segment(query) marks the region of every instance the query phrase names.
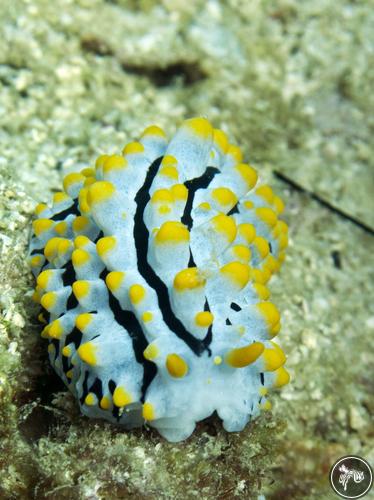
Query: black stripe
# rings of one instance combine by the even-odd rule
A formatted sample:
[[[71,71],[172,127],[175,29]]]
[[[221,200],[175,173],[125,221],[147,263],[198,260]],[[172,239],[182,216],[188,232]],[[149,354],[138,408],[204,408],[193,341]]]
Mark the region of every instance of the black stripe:
[[[184,184],[188,190],[188,197],[182,218],[181,217],[181,222],[186,225],[189,230],[192,228],[193,223],[192,219],[191,214],[195,192],[199,189],[207,188],[214,177],[220,171],[214,167],[207,167],[204,173],[200,176],[185,182]]]
[[[162,158],[159,158],[152,163],[148,170],[145,181],[135,196],[135,201],[137,205],[134,220],[134,238],[137,254],[138,269],[140,273],[149,285],[157,292],[158,302],[164,320],[166,324],[180,339],[184,341],[195,354],[200,355],[206,348],[203,341],[195,338],[191,333],[187,331],[183,324],[174,314],[171,307],[167,287],[148,263],[147,258],[149,233],[143,219],[145,207],[150,199],[149,190],[160,165]]]
[[[142,395],[140,400],[144,402],[145,393],[148,387],[157,373],[157,369],[155,364],[145,359],[143,355],[143,352],[146,348],[148,344],[147,340],[140,324],[134,313],[130,311],[122,309],[119,302],[109,290],[109,304],[115,318],[116,322],[124,328],[131,338],[136,360],[138,363],[143,365],[144,372],[143,375],[143,381],[141,391]]]

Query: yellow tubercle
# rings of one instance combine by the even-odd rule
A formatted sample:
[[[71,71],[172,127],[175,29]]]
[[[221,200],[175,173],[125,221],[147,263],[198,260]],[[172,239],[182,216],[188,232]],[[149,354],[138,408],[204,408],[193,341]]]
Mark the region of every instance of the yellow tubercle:
[[[258,175],[256,170],[251,166],[247,164],[240,163],[240,164],[235,166],[235,169],[240,175],[246,184],[246,188],[248,191],[252,189],[256,184],[258,179]]]
[[[159,127],[155,125],[151,125],[144,130],[141,136],[142,138],[148,136],[159,136],[165,138],[166,138],[166,135],[164,131]]]
[[[84,183],[84,187],[87,187],[95,183],[96,181],[97,183],[97,178],[95,177],[86,177],[86,179]]]
[[[126,168],[128,164],[127,160],[122,156],[120,155],[110,155],[105,161],[102,168],[103,168],[104,175],[105,174],[115,170],[122,170]]]
[[[42,266],[43,263],[45,259],[40,255],[34,255],[30,260],[30,266],[33,267],[38,267]]]
[[[177,159],[174,156],[170,155],[165,155],[162,160],[161,165],[161,167],[168,166],[172,166],[176,167],[178,162],[177,163]]]
[[[205,285],[206,281],[205,277],[202,275],[197,267],[192,267],[183,270],[176,274],[174,281],[174,287],[179,291],[187,290],[187,289],[191,290]]]
[[[80,171],[80,174],[86,177],[86,178],[89,177],[95,176],[95,170],[92,168],[85,168]]]
[[[89,206],[102,203],[107,201],[112,198],[116,191],[115,186],[111,182],[105,181],[98,181],[88,187],[87,196],[87,202]]]
[[[190,238],[190,233],[185,225],[178,221],[168,221],[163,224],[158,231],[155,238],[156,242],[160,244],[165,243],[175,243],[188,242]]]
[[[212,194],[212,198],[218,203],[223,206],[228,206],[232,207],[236,204],[238,200],[235,194],[229,189],[224,187],[220,187],[220,188],[213,189]]]
[[[61,221],[55,225],[54,229],[59,236],[64,236],[67,232],[68,228],[68,224],[64,221]]]
[[[151,421],[155,419],[155,412],[154,407],[151,403],[147,402],[146,402],[143,404],[142,415],[145,421]]]
[[[280,331],[281,327],[281,323],[279,322],[270,328],[269,333],[269,337],[272,338],[276,336]]]
[[[188,129],[195,134],[202,138],[207,139],[212,137],[213,133],[213,129],[210,123],[207,119],[200,117],[189,119],[183,123],[182,127]]]
[[[76,268],[85,264],[89,261],[91,257],[89,253],[84,250],[78,249],[77,249],[72,252],[72,261],[74,268]]]
[[[58,192],[53,195],[53,204],[55,205],[71,200],[70,196],[64,192]]]
[[[240,162],[242,161],[243,157],[242,151],[241,150],[238,146],[234,145],[229,145],[229,146],[226,153],[227,154],[234,158],[235,161],[239,163]]]
[[[41,203],[37,204],[34,211],[36,215],[40,215],[41,213],[47,209],[48,209],[48,206],[44,203]]]
[[[91,392],[90,393],[89,392],[85,398],[84,403],[89,406],[95,406],[93,405],[97,404],[97,398],[95,394]]]
[[[257,294],[260,299],[265,301],[269,299],[270,295],[270,292],[268,288],[264,285],[260,283],[254,283],[253,286]]]
[[[129,292],[129,297],[132,304],[136,305],[138,304],[144,299],[146,292],[143,286],[139,284],[135,284],[130,287]]]
[[[277,216],[275,212],[270,208],[265,207],[255,208],[255,212],[258,218],[264,222],[267,225],[272,228],[273,226],[274,228],[277,223]]]
[[[234,256],[242,261],[247,262],[250,260],[251,256],[251,252],[249,248],[247,246],[243,245],[234,245],[231,249],[232,252]]]
[[[276,348],[266,348],[263,352],[262,357],[265,371],[274,371],[283,366],[286,361],[286,357],[282,350],[279,346]]]
[[[74,246],[76,249],[80,249],[85,247],[89,245],[91,242],[91,241],[88,237],[83,235],[78,235],[74,240]]]
[[[232,217],[223,214],[219,214],[212,218],[211,221],[213,227],[218,233],[223,234],[230,244],[235,239],[237,232],[235,221]]]
[[[77,216],[74,220],[72,224],[72,227],[75,232],[79,232],[84,230],[89,224],[89,220],[87,217],[83,216]]]
[[[256,195],[261,197],[270,204],[272,204],[274,199],[274,194],[270,186],[266,185],[263,185],[256,189],[255,193]]]
[[[213,132],[213,141],[220,151],[224,154],[227,150],[229,146],[229,144],[227,136],[222,130],[218,129],[214,129]]]
[[[69,346],[65,346],[62,350],[62,355],[65,357],[70,357],[72,353],[72,351],[70,347]]]
[[[234,368],[241,368],[249,365],[256,361],[259,357],[264,351],[264,345],[260,342],[255,342],[251,344],[243,347],[233,349],[227,353],[225,360],[227,364]]]
[[[129,143],[123,148],[122,153],[123,155],[127,155],[140,153],[144,151],[144,145],[139,142],[134,141]]]
[[[50,230],[53,226],[55,224],[53,220],[47,219],[38,219],[34,221],[33,220],[32,224],[35,235],[38,237],[44,232]]]
[[[217,355],[217,357],[216,355],[213,359],[214,364],[218,366],[218,365],[222,364],[223,360],[222,361],[222,357]]]
[[[96,357],[97,348],[92,342],[88,342],[83,344],[78,348],[77,352],[82,361],[86,363],[91,366],[95,366],[97,362],[97,355]]]
[[[273,383],[273,387],[278,388],[279,388],[289,383],[290,379],[290,376],[287,370],[282,366],[276,370],[274,374],[275,376]]]
[[[96,170],[102,168],[106,160],[109,156],[110,155],[102,154],[104,155],[100,155],[96,160],[95,165]]]
[[[260,254],[261,259],[265,259],[268,255],[270,251],[270,249],[268,241],[264,238],[260,236],[256,236],[253,241],[252,243],[255,247],[257,249],[259,256]]]
[[[172,186],[171,186],[170,190],[171,190],[173,197],[175,201],[186,201],[188,197],[188,191],[187,187],[183,184],[176,184]]]
[[[106,277],[106,284],[109,290],[113,293],[118,290],[121,286],[125,277],[125,273],[124,272],[116,271],[111,271]]]
[[[182,378],[187,374],[188,370],[188,366],[186,362],[182,357],[175,353],[167,355],[166,362],[166,367],[170,375],[175,378]]]
[[[88,325],[92,322],[93,318],[93,314],[91,313],[82,313],[77,316],[75,322],[76,327],[77,327],[83,334],[86,329]]]
[[[121,386],[117,386],[113,394],[113,402],[115,406],[120,407],[126,406],[132,402],[132,398],[130,394]]]
[[[45,270],[40,273],[37,278],[37,284],[40,288],[45,290],[48,286],[49,281],[52,279],[55,272],[54,270]]]
[[[106,410],[110,409],[111,405],[111,401],[110,401],[109,397],[105,396],[103,396],[100,401],[100,407],[105,410]]]
[[[159,349],[158,349],[157,345],[152,343],[153,344],[149,344],[145,350],[144,349],[143,354],[144,358],[150,361],[158,357],[159,353]]]
[[[87,214],[90,212],[90,207],[88,203],[87,197],[88,193],[88,187],[85,187],[81,189],[78,196],[78,199],[80,210],[82,213]]]
[[[282,214],[284,211],[284,207],[285,209],[284,203],[280,197],[276,196],[274,196],[273,203],[274,208],[278,215]]]
[[[96,246],[97,252],[100,257],[103,257],[108,253],[115,248],[116,244],[116,238],[113,236],[108,236],[102,238],[97,241]]]
[[[264,403],[259,405],[262,410],[266,411],[270,411],[272,408],[272,403],[268,400],[267,399]]]
[[[54,307],[56,303],[57,297],[56,293],[54,292],[47,292],[41,297],[41,301],[40,302],[43,308],[50,312]]]
[[[147,323],[148,322],[152,321],[153,317],[153,315],[150,311],[146,311],[142,314],[142,318],[143,322]]]
[[[243,202],[243,206],[248,210],[252,210],[254,207],[254,203],[252,201],[248,200],[247,200]]]
[[[248,223],[243,223],[238,226],[238,229],[239,235],[243,237],[248,244],[252,243],[256,235],[256,231],[254,226],[252,224]]]
[[[280,322],[280,314],[278,310],[274,304],[270,302],[261,302],[256,305],[256,306],[259,311],[262,315],[268,327],[271,327],[275,325]]]
[[[85,176],[79,173],[71,173],[67,175],[66,175],[63,180],[63,186],[66,193],[69,193],[69,189],[75,184],[83,184],[85,180]]]
[[[168,203],[172,203],[174,202],[174,198],[172,192],[167,189],[159,189],[154,192],[151,198],[151,202],[154,203],[163,203],[167,202]]]
[[[207,211],[211,210],[211,206],[208,202],[204,202],[202,203],[197,207],[202,210]]]
[[[250,267],[246,264],[236,261],[227,264],[223,266],[220,270],[220,272],[229,278],[231,282],[232,282],[241,289],[245,287],[248,282],[250,278]]]
[[[166,177],[170,178],[174,180],[178,180],[179,176],[178,171],[174,166],[164,166],[159,170],[159,174]]]
[[[65,374],[68,379],[72,379],[74,374],[73,369],[71,369],[67,371],[66,374]]]
[[[195,317],[195,321],[198,326],[203,327],[209,327],[212,323],[214,319],[214,315],[211,312],[207,311],[202,311],[198,313],[197,313]]]
[[[56,319],[49,325],[48,330],[48,335],[52,338],[56,339],[60,339],[62,335],[64,332],[64,330],[62,326],[60,321],[57,319]]]
[[[259,390],[259,394],[262,396],[266,396],[268,393],[268,389],[265,387],[261,387]]]
[[[90,283],[87,281],[81,280],[77,280],[79,281],[75,281],[72,285],[73,292],[75,296],[78,300],[80,300],[88,295],[90,290]]]

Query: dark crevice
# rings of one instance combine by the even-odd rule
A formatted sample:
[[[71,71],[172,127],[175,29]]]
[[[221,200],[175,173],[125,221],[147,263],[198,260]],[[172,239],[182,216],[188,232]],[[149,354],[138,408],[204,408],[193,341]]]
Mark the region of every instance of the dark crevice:
[[[66,219],[71,214],[79,216],[80,212],[78,206],[78,201],[79,200],[75,199],[72,205],[71,205],[66,209],[53,215],[53,216],[49,218],[54,221],[61,221]]]
[[[175,84],[176,81],[180,80],[184,86],[192,85],[206,78],[207,75],[197,62],[179,62],[171,64],[165,67],[140,66],[127,62],[122,62],[122,69],[127,73],[148,78],[156,87],[166,87]]]

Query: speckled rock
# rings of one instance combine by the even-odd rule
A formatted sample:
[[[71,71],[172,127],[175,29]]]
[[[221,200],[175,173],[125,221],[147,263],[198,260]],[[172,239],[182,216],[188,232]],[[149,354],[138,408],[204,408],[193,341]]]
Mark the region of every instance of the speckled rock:
[[[333,498],[328,482],[328,469],[339,456],[354,452],[373,462],[373,438],[369,420],[374,404],[369,368],[373,349],[373,238],[369,231],[271,175],[275,171],[305,187],[333,206],[369,226],[373,224],[370,124],[372,67],[369,63],[372,15],[371,3],[285,0],[262,3],[237,0],[204,2],[71,0],[16,0],[0,4],[0,22],[3,34],[0,40],[0,109],[2,117],[0,164],[0,308],[0,498],[98,499],[159,497],[164,498],[256,498],[259,493],[268,499],[285,498],[306,499]],[[25,260],[33,203],[47,199],[60,185],[62,175],[89,165],[100,152],[114,152],[139,134],[145,123],[157,123],[169,133],[186,117],[203,114],[228,133],[287,202],[286,217],[290,227],[290,251],[280,277],[273,282],[274,299],[283,311],[282,337],[293,381],[275,400],[273,410],[241,434],[226,435],[213,420],[202,423],[193,437],[181,445],[166,444],[150,429],[126,433],[105,423],[91,422],[80,417],[75,405],[48,367],[30,300],[32,280]]]

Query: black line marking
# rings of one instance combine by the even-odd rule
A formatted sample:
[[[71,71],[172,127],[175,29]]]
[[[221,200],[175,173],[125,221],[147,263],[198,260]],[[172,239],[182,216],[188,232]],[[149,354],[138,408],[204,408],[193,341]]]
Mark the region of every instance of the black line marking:
[[[75,327],[74,327],[70,333],[65,337],[65,346],[69,344],[69,343],[73,343],[74,344],[76,349],[79,347],[82,341],[82,332]]]
[[[61,276],[63,281],[63,285],[66,286],[70,286],[76,281],[76,277],[75,270],[74,268],[71,260],[70,260],[60,269],[65,269],[64,273]]]
[[[242,309],[239,305],[234,302],[233,301],[230,305],[231,309],[232,309],[237,312],[241,311]]]
[[[147,258],[149,233],[143,219],[145,207],[150,199],[149,190],[160,165],[162,157],[153,162],[149,168],[143,185],[136,194],[135,199],[137,206],[134,221],[134,239],[137,253],[138,269],[140,273],[149,285],[157,292],[158,302],[164,320],[166,324],[180,339],[184,341],[195,354],[200,355],[206,348],[203,341],[197,339],[190,333],[186,329],[183,324],[174,314],[171,307],[167,287],[148,263]]]
[[[356,225],[369,234],[374,236],[374,228],[373,228],[356,218],[348,214],[342,210],[333,205],[329,202],[317,194],[313,192],[302,186],[282,173],[278,171],[273,171],[275,177],[282,181],[297,191],[306,194],[311,198],[332,212]]]
[[[262,385],[264,385],[265,380],[264,375],[265,374],[261,372],[260,375],[260,380]]]
[[[67,216],[71,214],[79,216],[81,214],[78,207],[78,201],[76,198],[73,203],[66,209],[60,212],[53,215],[53,216],[49,218],[54,221],[60,221],[65,220]]]
[[[189,230],[191,230],[193,223],[191,215],[194,197],[197,190],[200,189],[207,188],[213,179],[216,174],[220,172],[217,168],[211,166],[206,168],[205,172],[200,176],[185,182],[184,184],[188,190],[188,196],[181,222],[186,225]]]
[[[88,370],[86,370],[82,386],[82,395],[80,399],[80,403],[83,404],[86,396],[87,396],[88,392],[88,380],[89,374],[90,374]]]
[[[231,325],[233,324],[231,322],[227,317],[226,321],[226,325],[230,326]]]
[[[115,320],[119,325],[123,327],[130,337],[132,341],[133,350],[135,354],[136,361],[143,366],[144,371],[143,376],[143,381],[141,391],[141,401],[144,402],[145,392],[155,376],[157,372],[157,368],[155,364],[145,359],[143,355],[143,352],[149,344],[142,329],[141,325],[135,315],[132,311],[124,310],[121,307],[119,302],[108,289],[109,299],[109,305],[114,315]]]
[[[237,202],[231,210],[230,208],[230,210],[227,214],[228,216],[239,213],[238,203]]]
[[[103,395],[102,387],[102,383],[101,379],[97,378],[96,378],[91,386],[90,385],[89,392],[93,392],[98,398],[99,402],[100,401]]]

